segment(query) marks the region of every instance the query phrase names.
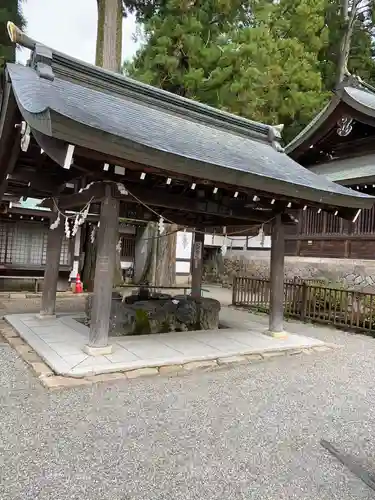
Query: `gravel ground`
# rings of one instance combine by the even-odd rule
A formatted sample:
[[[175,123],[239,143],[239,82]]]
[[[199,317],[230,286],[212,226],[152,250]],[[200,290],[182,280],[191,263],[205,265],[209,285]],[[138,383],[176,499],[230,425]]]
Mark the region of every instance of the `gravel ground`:
[[[39,312],[41,299],[37,297],[35,298],[19,299],[0,299],[0,315],[22,313]],[[85,298],[82,296],[75,295],[77,296],[71,296],[64,298],[58,298],[56,305],[56,312],[75,312],[84,311],[85,307]]]
[[[179,378],[154,378],[103,384],[72,390],[47,393],[9,346],[0,346],[0,499],[109,500],[169,500],[288,499],[341,500],[374,498],[374,493],[318,445],[321,438],[332,440],[339,448],[359,457],[370,470],[375,470],[375,388],[375,339],[307,326],[290,323],[287,328],[346,346],[326,353],[275,359],[270,362],[227,369],[209,373],[195,373]]]

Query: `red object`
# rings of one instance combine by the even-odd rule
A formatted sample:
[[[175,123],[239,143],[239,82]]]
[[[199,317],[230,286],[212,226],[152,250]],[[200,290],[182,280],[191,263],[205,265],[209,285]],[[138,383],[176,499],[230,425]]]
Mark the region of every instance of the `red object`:
[[[78,272],[77,275],[76,280],[75,293],[83,293],[83,283],[81,282],[80,275]]]

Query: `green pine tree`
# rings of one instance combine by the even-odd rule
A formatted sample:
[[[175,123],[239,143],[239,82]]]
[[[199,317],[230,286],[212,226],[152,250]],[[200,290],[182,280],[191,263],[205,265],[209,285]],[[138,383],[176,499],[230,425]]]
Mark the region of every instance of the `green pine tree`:
[[[7,61],[15,62],[15,47],[8,36],[7,29],[7,22],[11,21],[21,28],[24,28],[25,22],[22,13],[20,0],[2,0],[0,8],[0,73]]]
[[[300,28],[305,34],[304,40],[299,41],[297,28],[290,19],[280,20],[281,2],[278,6],[268,1],[260,1],[247,5],[235,0],[202,0],[198,2],[167,0],[161,17],[157,12],[145,25],[146,43],[138,52],[132,63],[125,66],[125,71],[133,77],[145,82],[173,92],[249,118],[273,124],[282,123],[286,125],[286,140],[307,123],[324,102],[326,96],[322,89],[317,53],[323,43],[316,34],[317,40],[311,40],[311,35],[317,24],[316,19],[308,23],[307,0],[304,0],[305,9],[296,17],[305,24]],[[322,20],[320,30],[324,29]]]

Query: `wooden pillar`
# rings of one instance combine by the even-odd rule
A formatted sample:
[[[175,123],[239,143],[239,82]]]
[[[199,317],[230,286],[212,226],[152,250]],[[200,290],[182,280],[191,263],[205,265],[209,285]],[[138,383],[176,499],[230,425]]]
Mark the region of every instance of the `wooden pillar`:
[[[269,328],[269,334],[274,337],[281,338],[286,336],[283,326],[284,296],[284,265],[285,243],[284,227],[282,221],[281,214],[278,214],[272,222],[271,245],[270,281],[270,305]]]
[[[192,251],[192,287],[191,296],[195,298],[201,297],[202,278],[203,264],[204,233],[200,232],[194,232],[194,241]]]
[[[56,229],[48,229],[48,234],[46,256],[46,265],[44,275],[43,288],[41,304],[40,317],[50,317],[55,315],[56,300],[56,296],[60,262],[60,257],[62,244],[64,233],[64,221],[62,219]],[[58,215],[56,210],[51,217],[51,224],[55,221]]]
[[[101,204],[100,222],[98,234],[96,266],[95,270],[94,289],[92,305],[90,330],[89,337],[89,343],[85,348],[85,352],[93,356],[106,354],[110,353],[112,348],[108,343],[109,320],[110,316],[114,275],[116,259],[116,249],[118,234],[119,201],[111,196],[111,186],[107,185],[104,199]]]

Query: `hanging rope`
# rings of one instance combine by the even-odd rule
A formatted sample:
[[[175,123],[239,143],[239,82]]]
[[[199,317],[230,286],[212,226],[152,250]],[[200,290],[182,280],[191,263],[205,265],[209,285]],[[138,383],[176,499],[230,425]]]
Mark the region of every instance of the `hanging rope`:
[[[115,184],[120,193],[124,195],[130,195],[134,200],[158,217],[158,222],[159,234],[151,237],[144,238],[143,241],[158,239],[167,237],[183,230],[185,231],[191,228],[187,226],[182,226],[163,216],[131,192],[123,184],[112,181],[105,181]],[[93,196],[90,200],[80,212],[75,214],[69,215],[64,214],[59,208],[55,199],[56,198],[52,198],[55,208],[58,213],[58,215],[54,223],[51,224],[50,229],[56,229],[59,225],[63,216],[65,219],[65,231],[67,238],[69,238],[77,233],[78,229],[85,221],[88,215],[90,206],[94,198]],[[268,220],[258,225],[249,226],[244,229],[224,234],[224,238],[232,241],[231,247],[236,239],[230,237],[245,233],[252,229],[255,230],[259,230],[266,224],[270,223],[275,217],[275,215]],[[178,229],[164,233],[164,223],[166,222],[170,224],[179,226]],[[73,219],[75,220],[72,231],[70,228],[69,219]],[[93,230],[91,234],[91,241],[93,242],[95,238],[95,230]],[[194,232],[202,234],[208,234],[204,231],[194,229]],[[88,189],[94,183],[90,183],[84,190]],[[248,237],[250,239],[257,237],[257,233],[256,235]]]
[[[80,212],[70,215],[63,213],[59,208],[55,199],[56,198],[52,198],[54,206],[58,214],[56,220],[50,225],[50,229],[53,230],[57,228],[60,224],[63,217],[66,220],[64,225],[65,229],[65,235],[67,239],[76,235],[80,226],[85,222],[88,216],[91,203],[94,198],[92,197],[90,200]],[[69,220],[71,219],[74,220],[73,228],[71,229]]]
[[[127,193],[127,194],[131,196],[139,203],[159,218],[159,221],[162,220],[174,225],[179,225],[172,221],[162,216],[156,211],[140,199],[130,191],[122,185]],[[254,226],[248,226],[247,228],[237,231],[232,232],[226,235],[228,238],[232,236],[247,232],[251,229],[258,228],[259,226],[259,230],[266,224],[270,223],[275,217],[274,215],[273,217],[266,221],[258,225]],[[159,237],[164,237],[179,231],[182,229],[189,229],[188,226],[181,226],[181,224],[179,229],[171,232],[160,235]],[[197,233],[204,234],[208,234],[204,231],[198,230],[193,230]],[[255,237],[258,235],[250,236],[250,239]]]

